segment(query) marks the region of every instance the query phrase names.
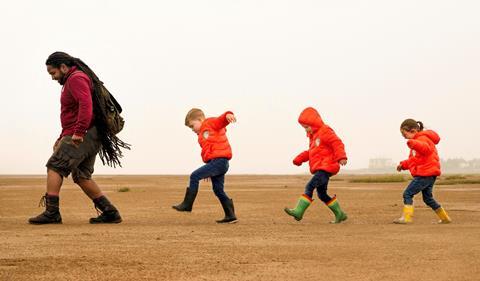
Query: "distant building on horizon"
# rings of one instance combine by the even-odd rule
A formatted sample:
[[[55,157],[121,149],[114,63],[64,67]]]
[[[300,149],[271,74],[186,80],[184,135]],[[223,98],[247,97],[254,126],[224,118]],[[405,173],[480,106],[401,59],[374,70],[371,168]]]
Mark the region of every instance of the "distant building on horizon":
[[[369,160],[369,165],[368,169],[371,170],[390,170],[393,168],[395,168],[395,166],[392,159],[390,158],[373,158]]]
[[[462,158],[453,158],[451,159],[441,159],[441,164],[442,170],[443,172],[452,173],[479,173],[480,171],[480,159],[478,158],[470,160],[466,160]]]
[[[452,174],[455,173],[462,174],[476,173],[480,173],[480,158],[476,158],[471,160],[466,160],[462,158],[451,158],[447,159],[441,159],[441,165],[442,173]],[[373,174],[392,173],[396,173],[396,163],[390,158],[370,158],[368,168],[365,169],[349,170],[350,173],[369,173]]]

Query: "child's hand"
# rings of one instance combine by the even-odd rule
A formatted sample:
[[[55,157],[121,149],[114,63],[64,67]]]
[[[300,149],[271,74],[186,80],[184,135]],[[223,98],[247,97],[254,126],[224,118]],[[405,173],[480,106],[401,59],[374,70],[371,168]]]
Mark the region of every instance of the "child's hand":
[[[293,164],[297,166],[301,166],[303,162],[302,161],[297,159],[296,157],[293,161]]]
[[[345,166],[347,163],[347,159],[341,159],[339,162],[340,165]]]
[[[204,182],[209,182],[210,180],[210,178],[206,178],[205,177]]]
[[[237,121],[235,116],[232,114],[230,113],[226,115],[226,120],[230,123],[235,123]]]
[[[399,164],[396,169],[399,173],[400,172],[404,169],[402,169],[402,165],[400,164]]]

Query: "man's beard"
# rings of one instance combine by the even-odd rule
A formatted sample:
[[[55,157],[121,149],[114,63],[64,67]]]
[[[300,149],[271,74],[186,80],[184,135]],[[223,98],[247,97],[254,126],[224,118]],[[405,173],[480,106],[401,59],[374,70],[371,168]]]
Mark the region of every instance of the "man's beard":
[[[60,77],[57,81],[59,84],[63,86],[65,83],[65,78],[64,80],[65,76],[66,75],[62,75],[62,77]]]

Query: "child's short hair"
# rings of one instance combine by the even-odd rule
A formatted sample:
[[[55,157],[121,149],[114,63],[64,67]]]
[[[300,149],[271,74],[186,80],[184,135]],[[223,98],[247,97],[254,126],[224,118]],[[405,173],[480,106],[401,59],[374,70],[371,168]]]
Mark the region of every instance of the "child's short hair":
[[[185,118],[185,126],[189,127],[189,122],[192,120],[201,119],[205,119],[205,116],[202,110],[197,108],[192,108],[187,114]]]
[[[413,119],[407,119],[403,121],[400,127],[401,130],[411,131],[411,130],[415,129],[418,131],[423,131],[424,127],[423,123],[421,121],[417,121]]]

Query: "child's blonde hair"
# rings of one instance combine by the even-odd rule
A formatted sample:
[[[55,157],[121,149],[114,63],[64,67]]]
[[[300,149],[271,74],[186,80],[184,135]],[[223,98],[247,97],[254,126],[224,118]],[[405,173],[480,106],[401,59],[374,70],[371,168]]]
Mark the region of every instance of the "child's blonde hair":
[[[202,110],[197,108],[192,108],[187,114],[185,118],[185,126],[189,127],[189,122],[192,120],[201,119],[205,119],[205,116]]]

